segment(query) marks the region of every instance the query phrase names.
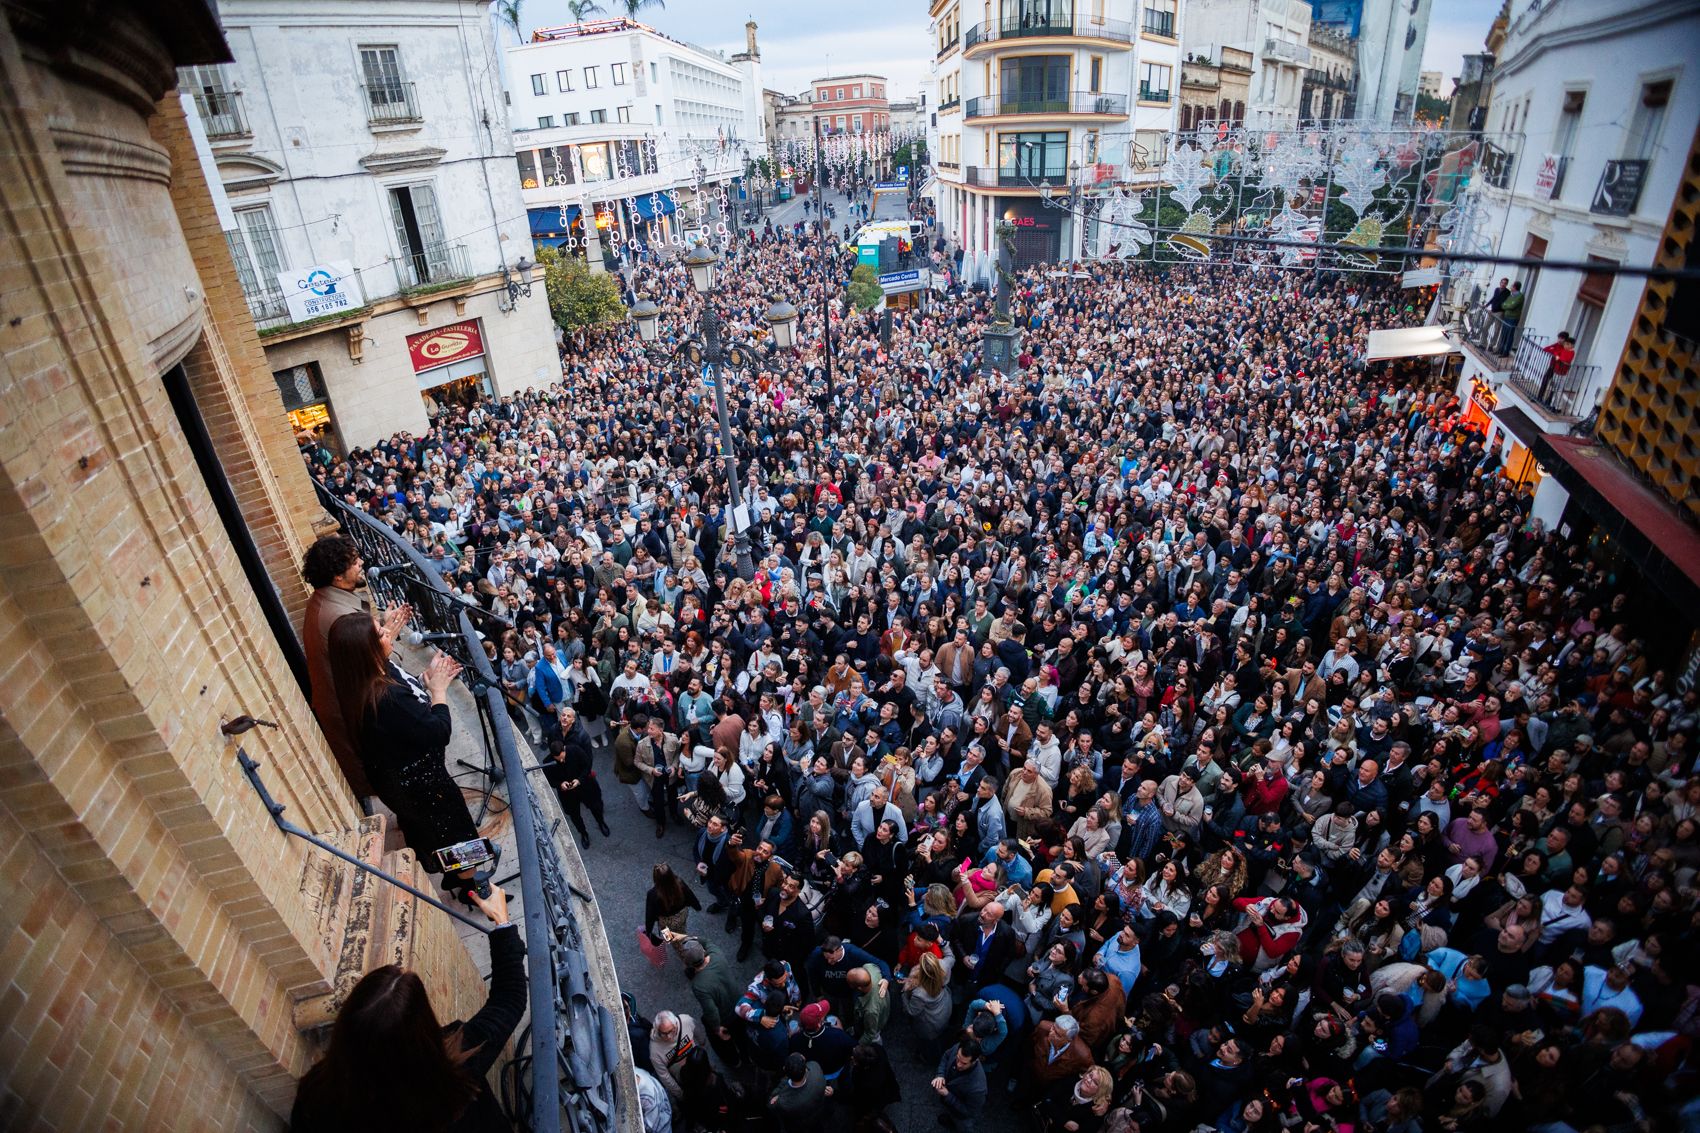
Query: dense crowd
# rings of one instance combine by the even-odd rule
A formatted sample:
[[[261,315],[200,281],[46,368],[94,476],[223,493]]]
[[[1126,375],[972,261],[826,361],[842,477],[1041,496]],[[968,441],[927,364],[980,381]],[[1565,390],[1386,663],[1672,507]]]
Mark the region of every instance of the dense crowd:
[[[709,393],[624,329],[573,346],[560,385],[439,412],[427,434],[309,459],[333,491],[394,525],[470,601],[513,624],[481,619],[519,724],[533,734],[580,838],[592,822],[639,853],[650,831],[607,828],[601,790],[634,790],[656,830],[690,824],[696,876],[657,867],[646,910],[645,947],[676,951],[692,982],[636,1043],[646,1115],[679,1129],[732,1130],[753,1112],[789,1131],[835,1119],[878,1130],[898,1087],[882,1040],[898,1029],[928,1057],[940,1123],[969,1130],[989,1107],[1029,1113],[1049,1131],[1593,1129],[1694,1121],[1700,784],[1695,765],[1696,697],[1645,654],[1618,579],[1528,513],[1438,373],[1359,361],[1366,331],[1415,320],[1400,292],[1338,275],[1091,264],[1082,275],[1018,272],[1010,307],[1024,334],[1015,377],[977,371],[990,297],[956,291],[897,319],[888,346],[872,316],[832,312],[835,399],[829,405],[818,353],[766,353],[727,382],[757,572],[737,577]],[[816,343],[824,257],[789,230],[747,235],[722,262],[716,306],[751,335],[775,295],[806,309],[800,342]],[[677,265],[642,263],[623,282],[688,325],[700,302]]]

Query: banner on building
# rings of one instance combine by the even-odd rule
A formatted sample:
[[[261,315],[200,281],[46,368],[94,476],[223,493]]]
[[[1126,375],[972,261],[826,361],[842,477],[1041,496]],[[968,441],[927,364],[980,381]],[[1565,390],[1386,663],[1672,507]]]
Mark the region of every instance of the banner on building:
[[[357,277],[351,265],[345,261],[327,261],[322,263],[277,274],[277,281],[285,297],[292,321],[299,322],[356,310],[365,304]]]
[[[457,361],[482,355],[484,351],[479,320],[473,319],[450,324],[443,327],[407,336],[407,344],[411,362],[416,373],[434,369]]]

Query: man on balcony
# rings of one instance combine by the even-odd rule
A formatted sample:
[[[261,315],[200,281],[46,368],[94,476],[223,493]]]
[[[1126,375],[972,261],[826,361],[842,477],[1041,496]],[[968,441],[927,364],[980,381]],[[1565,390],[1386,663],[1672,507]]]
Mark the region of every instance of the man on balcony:
[[[1562,380],[1569,372],[1576,353],[1574,340],[1568,332],[1560,331],[1556,341],[1542,348],[1550,358],[1540,389],[1540,396],[1543,401],[1547,400],[1555,385],[1562,386]]]
[[[1499,311],[1501,330],[1499,342],[1495,353],[1502,355],[1510,355],[1514,341],[1516,330],[1525,302],[1520,281],[1513,284],[1509,293],[1500,304]]]

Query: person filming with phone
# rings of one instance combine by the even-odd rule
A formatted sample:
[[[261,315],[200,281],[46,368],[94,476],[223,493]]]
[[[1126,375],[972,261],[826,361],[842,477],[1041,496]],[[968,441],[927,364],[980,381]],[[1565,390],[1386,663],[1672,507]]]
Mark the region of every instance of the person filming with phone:
[[[346,614],[331,625],[328,652],[342,715],[375,793],[400,819],[405,841],[428,871],[443,872],[436,850],[480,838],[462,792],[445,767],[445,752],[452,733],[452,718],[446,701],[448,688],[461,670],[460,663],[438,651],[418,679],[404,671],[392,658],[393,646],[368,613]],[[445,876],[445,887],[462,889],[470,880],[471,870],[457,870]]]
[[[525,1012],[527,993],[524,940],[509,919],[506,894],[497,887],[487,899],[472,891],[468,898],[498,926],[488,935],[491,958],[490,992],[486,1003],[470,1020],[441,1025],[419,975],[392,964],[372,970],[357,983],[337,1016],[325,1057],[303,1076],[292,1111],[290,1129],[303,1133],[310,1131],[430,1130],[445,1133],[494,1133],[511,1129],[485,1079]]]

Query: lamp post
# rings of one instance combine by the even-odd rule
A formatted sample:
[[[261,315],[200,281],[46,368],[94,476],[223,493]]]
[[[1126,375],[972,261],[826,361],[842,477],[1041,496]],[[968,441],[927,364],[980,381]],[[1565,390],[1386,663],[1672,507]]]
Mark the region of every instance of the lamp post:
[[[823,426],[830,435],[831,419],[835,397],[832,363],[833,345],[830,330],[830,314],[833,258],[830,251],[830,226],[826,223],[822,202],[822,183],[825,173],[824,150],[822,143],[820,118],[816,117],[814,122],[816,163],[814,183],[815,211],[820,231],[823,256],[820,311],[823,324],[823,359],[825,391],[822,407]]]
[[[737,515],[746,511],[726,399],[725,382],[729,373],[746,368],[754,359],[747,346],[723,340],[724,323],[713,304],[715,279],[719,256],[700,241],[683,257],[694,288],[704,301],[698,325],[699,339],[685,341],[675,352],[701,368],[713,385],[730,509],[727,525],[731,528],[738,575],[747,581],[754,577],[754,567],[747,530],[750,518],[746,512],[741,526]],[[782,300],[774,302],[765,313],[777,349],[790,349],[794,344],[798,309]],[[630,314],[645,345],[655,345],[658,339],[660,308],[646,297],[635,304]]]

